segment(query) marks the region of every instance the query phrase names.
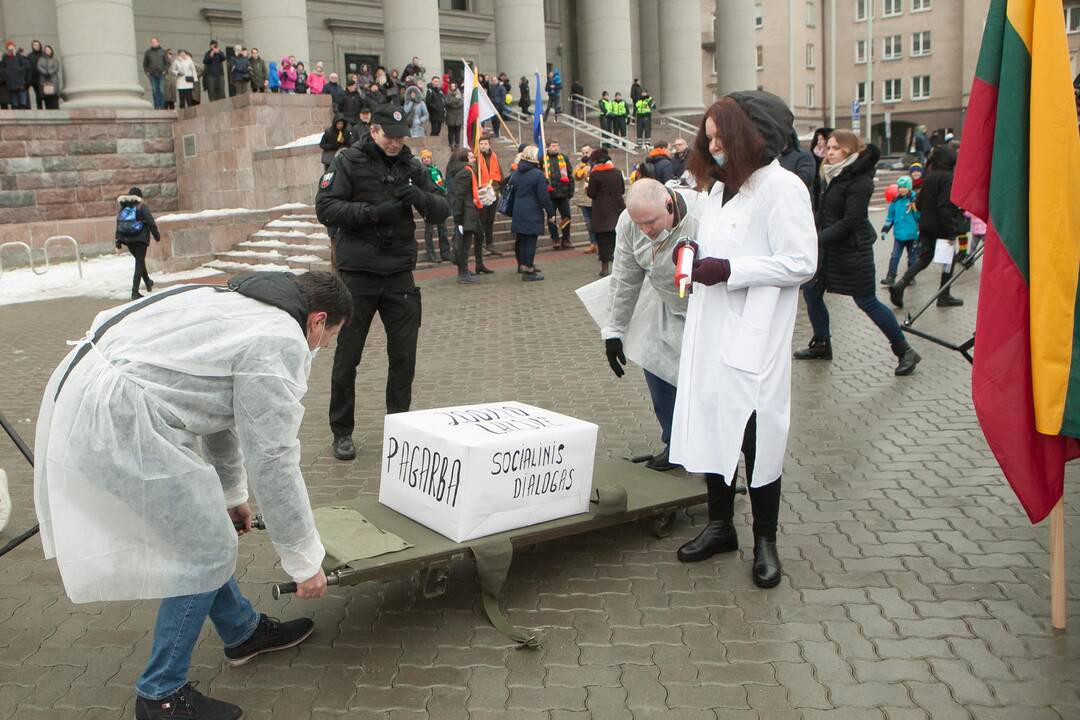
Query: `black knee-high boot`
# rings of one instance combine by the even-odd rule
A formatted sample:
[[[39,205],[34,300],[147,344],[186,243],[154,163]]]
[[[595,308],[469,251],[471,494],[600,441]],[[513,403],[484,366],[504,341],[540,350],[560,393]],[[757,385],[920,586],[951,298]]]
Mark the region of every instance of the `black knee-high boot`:
[[[760,488],[750,488],[749,493],[752,506],[754,542],[754,560],[752,574],[755,584],[760,587],[767,588],[773,587],[779,583],[782,569],[776,546],[776,535],[778,520],[781,489],[781,477],[773,482]]]
[[[679,548],[676,556],[682,562],[695,562],[707,559],[715,554],[736,551],[738,547],[738,538],[732,522],[735,490],[735,483],[727,484],[722,475],[712,474],[705,474],[708,495],[708,522],[699,535]]]

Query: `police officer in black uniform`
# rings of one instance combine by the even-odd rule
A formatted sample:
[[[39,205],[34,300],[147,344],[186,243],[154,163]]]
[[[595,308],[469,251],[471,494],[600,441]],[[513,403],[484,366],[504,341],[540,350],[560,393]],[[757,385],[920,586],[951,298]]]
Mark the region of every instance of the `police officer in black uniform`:
[[[377,311],[386,331],[389,366],[386,393],[386,413],[406,412],[410,409],[419,328],[421,323],[421,299],[412,274],[417,262],[414,209],[429,223],[441,224],[450,212],[445,197],[438,194],[428,172],[403,142],[409,134],[406,114],[397,106],[377,107],[369,129],[370,137],[338,154],[320,181],[315,210],[321,223],[337,229],[335,260],[337,270],[355,299],[353,321],[341,331],[334,358],[329,415],[335,458],[350,461],[357,455],[353,440],[356,373],[373,316]]]

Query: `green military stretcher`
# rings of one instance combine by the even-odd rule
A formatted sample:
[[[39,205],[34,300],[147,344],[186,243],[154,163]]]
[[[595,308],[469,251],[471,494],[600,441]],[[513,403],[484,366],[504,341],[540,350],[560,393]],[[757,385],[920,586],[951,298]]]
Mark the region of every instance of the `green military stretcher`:
[[[660,537],[670,534],[676,510],[706,502],[706,490],[701,478],[680,471],[659,473],[627,461],[597,458],[594,466],[593,497],[589,512],[519,528],[458,544],[368,497],[345,503],[344,508],[357,512],[379,531],[403,540],[408,546],[403,549],[360,560],[343,562],[329,554],[324,562],[328,585],[345,586],[364,582],[391,580],[411,571],[422,574],[422,591],[426,597],[436,597],[446,590],[451,562],[469,553],[473,556],[482,589],[484,610],[493,626],[521,647],[540,647],[535,634],[514,629],[501,610],[498,599],[506,580],[515,547],[522,547],[640,520],[653,520],[653,533]],[[296,582],[273,585],[273,597],[296,592]],[[316,511],[316,525],[321,514]]]

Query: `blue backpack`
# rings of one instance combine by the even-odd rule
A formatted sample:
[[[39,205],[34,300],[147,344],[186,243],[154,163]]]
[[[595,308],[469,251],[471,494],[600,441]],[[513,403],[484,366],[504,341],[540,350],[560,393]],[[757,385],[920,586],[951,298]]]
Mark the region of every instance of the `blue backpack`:
[[[125,206],[120,209],[117,218],[117,228],[121,235],[137,235],[142,232],[144,226],[142,221],[138,219],[137,206]]]

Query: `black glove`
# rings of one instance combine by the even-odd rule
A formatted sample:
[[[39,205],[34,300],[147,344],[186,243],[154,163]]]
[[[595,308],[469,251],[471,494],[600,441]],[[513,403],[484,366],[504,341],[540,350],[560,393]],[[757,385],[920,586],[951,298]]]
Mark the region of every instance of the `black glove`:
[[[375,224],[382,224],[402,214],[403,210],[403,206],[401,202],[396,200],[388,200],[369,207],[369,211]]]
[[[403,204],[407,204],[416,208],[422,212],[426,209],[427,203],[427,193],[412,183],[395,188],[393,196]]]
[[[621,338],[610,338],[605,341],[605,348],[608,361],[611,368],[615,375],[621,378],[625,373],[623,367],[627,361],[623,351],[623,344]]]

